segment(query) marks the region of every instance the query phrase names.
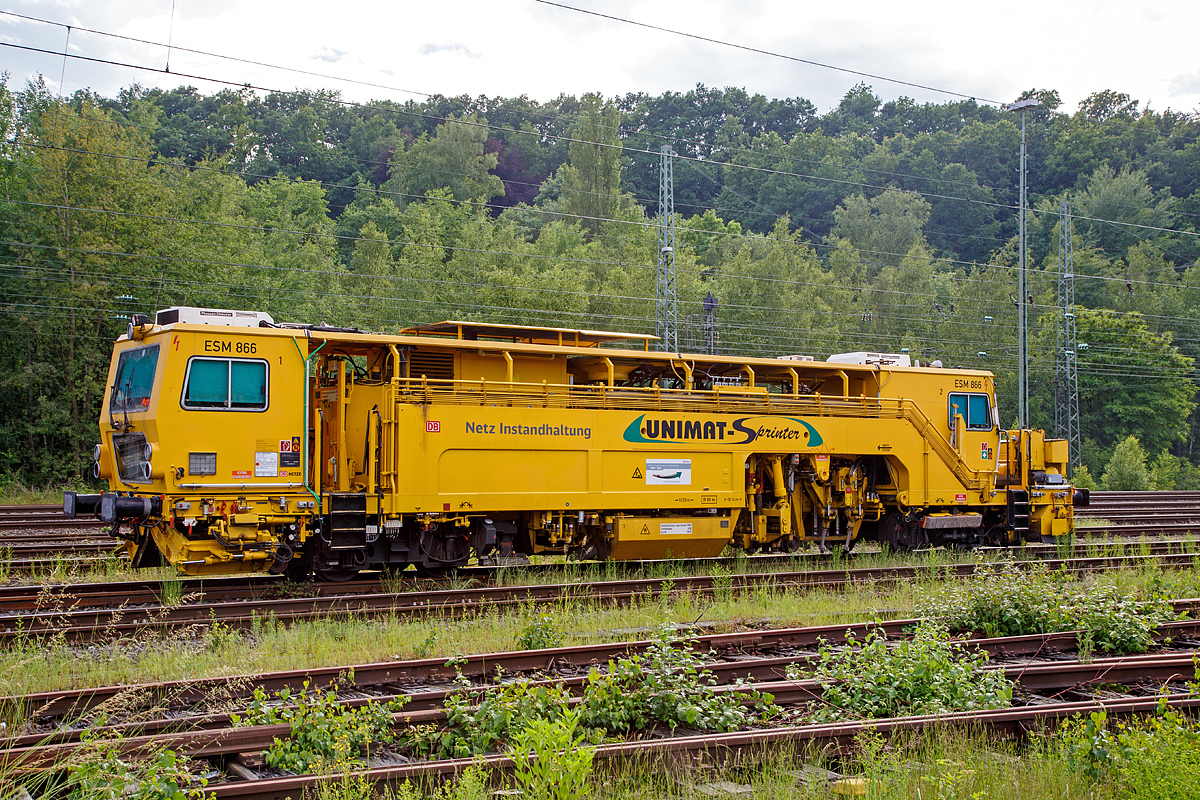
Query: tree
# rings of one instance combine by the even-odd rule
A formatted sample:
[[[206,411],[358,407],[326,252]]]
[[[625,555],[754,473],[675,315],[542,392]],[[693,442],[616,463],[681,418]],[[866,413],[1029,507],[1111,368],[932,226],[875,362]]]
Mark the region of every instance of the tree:
[[[1104,447],[1131,436],[1138,438],[1150,452],[1159,452],[1183,439],[1188,433],[1188,418],[1195,408],[1196,387],[1189,378],[1194,360],[1181,354],[1169,334],[1154,334],[1137,313],[1120,314],[1076,308],[1077,335],[1080,346],[1078,366],[1080,397],[1081,432]]]
[[[598,234],[604,220],[613,219],[619,204],[621,165],[621,145],[619,136],[620,112],[613,102],[604,103],[600,94],[591,93],[584,95],[578,121],[571,129],[570,163],[560,168],[563,181],[562,207],[566,213],[577,216],[580,222],[591,235]]]
[[[1144,491],[1150,488],[1150,474],[1146,465],[1146,453],[1136,436],[1128,436],[1117,445],[1101,479],[1102,489],[1109,491]]]
[[[497,155],[485,151],[488,134],[487,120],[468,115],[438,125],[434,137],[423,136],[416,140],[407,151],[394,157],[390,167],[390,179],[384,188],[399,193],[396,201],[402,204],[423,197],[431,190],[446,187],[454,200],[482,202],[504,194],[503,182],[490,171],[497,166]]]
[[[897,267],[903,259],[915,253],[919,258],[925,251],[923,228],[929,218],[930,206],[918,193],[889,189],[882,194],[869,200],[862,195],[853,195],[833,212],[835,223],[831,235],[834,239],[843,239],[860,252],[865,262],[876,266],[867,270],[871,277],[883,267]]]
[[[117,124],[89,101],[76,110],[51,99],[42,84],[32,84],[16,98],[20,111],[15,134],[22,150],[12,163],[12,188],[2,212],[15,243],[4,248],[14,265],[0,292],[6,329],[22,333],[1,347],[0,434],[10,443],[0,467],[38,482],[61,481],[89,473],[95,428],[78,424],[80,420],[96,420],[108,370],[108,343],[119,334],[123,325],[117,313],[130,308],[117,297],[139,294],[146,266],[172,247],[165,219],[170,217],[169,194],[161,180],[161,168],[153,165],[150,143],[137,129]]]

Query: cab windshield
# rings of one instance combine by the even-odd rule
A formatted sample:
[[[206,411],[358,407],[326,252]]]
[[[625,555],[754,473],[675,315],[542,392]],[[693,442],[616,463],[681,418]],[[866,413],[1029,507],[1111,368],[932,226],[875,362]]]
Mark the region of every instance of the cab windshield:
[[[159,351],[159,344],[149,346],[123,351],[119,358],[110,404],[110,413],[127,413],[147,410],[153,389]]]

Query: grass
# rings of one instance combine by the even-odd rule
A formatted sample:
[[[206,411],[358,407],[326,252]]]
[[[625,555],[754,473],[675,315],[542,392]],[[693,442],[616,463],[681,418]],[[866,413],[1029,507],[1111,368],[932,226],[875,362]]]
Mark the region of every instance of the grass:
[[[900,554],[866,550],[858,552],[853,560],[838,552],[824,560],[800,557],[766,561],[749,558],[737,559],[734,564],[708,564],[666,559],[647,563],[639,570],[631,570],[616,562],[567,562],[560,556],[534,556],[533,563],[550,568],[534,571],[517,568],[497,570],[492,583],[498,586],[564,584],[585,585],[589,582],[624,579],[660,579],[712,575],[719,588],[731,588],[733,577],[740,574],[922,565],[931,568],[963,563],[997,563],[1034,558],[1019,549],[1007,551],[965,551],[938,549],[911,554]],[[179,577],[172,568],[132,569],[122,557],[110,556],[87,562],[77,562],[64,557],[35,572],[13,572],[0,550],[0,584],[62,583],[167,580]],[[1080,540],[1088,557],[1148,554],[1153,539],[1141,538],[1110,541]],[[385,573],[367,573],[366,577],[377,576],[383,592],[411,592],[422,587],[413,571]],[[439,589],[465,589],[476,585],[471,578],[460,577],[439,584]],[[1176,544],[1177,552],[1197,552],[1196,540],[1179,540]]]
[[[827,800],[831,797],[854,796],[855,792],[837,790],[824,776],[827,769],[844,776],[841,789],[857,783],[871,800],[1115,800],[1126,797],[1183,797],[1189,795],[1168,792],[1182,787],[1182,775],[1156,776],[1168,793],[1148,796],[1126,781],[1085,776],[1052,735],[1013,742],[996,740],[979,731],[968,732],[932,729],[886,742],[878,737],[858,737],[849,754],[841,757],[822,752],[796,752],[783,747],[766,753],[743,753],[736,763],[718,766],[707,762],[680,764],[597,764],[588,792],[575,795],[596,800],[624,800],[633,796],[647,800],[706,800],[712,797],[743,797],[749,800]],[[409,784],[390,790],[384,797],[399,800],[481,800],[493,796],[485,787],[482,774],[473,771],[438,790]],[[491,774],[492,786],[503,787],[506,779]],[[338,798],[365,797],[340,794]]]
[[[713,632],[765,625],[776,627],[838,624],[874,618],[906,617],[940,587],[958,584],[957,579],[934,575],[916,582],[859,584],[847,590],[784,590],[766,585],[746,592],[723,592],[711,599],[680,592],[640,601],[628,607],[614,608],[579,599],[541,606],[529,604],[469,619],[330,618],[286,626],[265,618],[250,631],[238,632],[218,623],[199,625],[187,632],[147,633],[131,640],[74,647],[52,639],[42,642],[15,640],[0,655],[0,696],[93,686],[218,677],[259,672],[418,658],[448,658],[456,655],[517,649],[522,635],[549,613],[565,645],[647,638],[660,623],[707,624]],[[1104,573],[1103,579],[1125,592],[1151,587],[1169,597],[1200,596],[1200,575],[1194,570],[1161,571],[1149,566]]]
[[[766,756],[760,765],[675,775],[641,771],[605,780],[593,796],[599,800],[616,800],[623,797],[640,797],[667,800],[699,800],[713,795],[703,790],[717,781],[727,781],[748,790],[741,796],[754,800],[820,800],[853,794],[832,792],[830,783],[802,772],[803,766],[828,768],[848,776],[847,784],[858,783],[872,800],[1028,800],[1044,798],[1063,800],[1097,800],[1120,797],[1112,787],[1082,777],[1056,748],[1034,742],[1016,743],[991,741],[982,732],[966,735],[941,729],[885,744],[881,740],[864,737],[857,740],[853,757],[830,761],[814,753],[807,758],[784,752]]]
[[[0,505],[54,504],[62,505],[64,491],[74,490],[82,493],[99,491],[94,488],[84,484],[35,487],[28,486],[13,478],[6,476],[0,476]]]

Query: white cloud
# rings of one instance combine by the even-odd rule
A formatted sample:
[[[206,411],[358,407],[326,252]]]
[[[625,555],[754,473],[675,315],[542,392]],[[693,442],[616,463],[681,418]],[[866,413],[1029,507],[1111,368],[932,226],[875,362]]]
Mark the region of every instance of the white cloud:
[[[1200,71],[1187,74],[1179,74],[1172,78],[1170,82],[1170,97],[1176,97],[1200,94]]]
[[[473,52],[466,46],[460,43],[451,43],[438,45],[427,43],[420,46],[417,51],[421,55],[434,55],[440,53],[448,53],[466,56],[472,58],[481,58],[480,54]]]
[[[330,63],[337,63],[350,53],[344,50],[339,50],[327,47],[321,47],[313,56],[315,59]]]
[[[711,87],[737,86],[775,98],[802,96],[826,112],[855,84],[865,80],[886,101],[906,94],[921,102],[943,102],[952,96],[820,68],[522,0],[441,0],[360,0],[331,13],[318,0],[178,0],[172,22],[169,3],[148,5],[142,0],[10,0],[9,10],[77,26],[70,36],[72,53],[161,68],[173,24],[172,73],[190,72],[191,79],[70,59],[65,70],[66,92],[87,86],[108,97],[133,83],[170,88],[187,81],[206,93],[222,87],[206,77],[284,90],[295,87],[334,89],[355,102],[394,97],[386,88],[345,83],[340,78],[428,93],[517,96],[549,101],[560,94],[687,91],[700,82]],[[1140,98],[1170,96],[1176,105],[1200,102],[1200,72],[1196,72],[1194,33],[1200,26],[1200,3],[1141,0],[1138,13],[1129,13],[1128,5],[1087,0],[1011,0],[1006,4],[957,4],[952,8],[943,0],[866,0],[837,4],[798,3],[791,0],[561,0],[568,4],[700,36],[1003,102],[1030,88],[1058,89],[1068,110],[1094,92],[1112,88]],[[0,15],[0,52],[14,88],[39,72],[56,82],[63,69],[64,29]],[[181,52],[187,48],[332,75],[327,79]],[[161,43],[146,46],[83,32],[78,25]],[[2,46],[5,40],[46,50],[39,54]]]

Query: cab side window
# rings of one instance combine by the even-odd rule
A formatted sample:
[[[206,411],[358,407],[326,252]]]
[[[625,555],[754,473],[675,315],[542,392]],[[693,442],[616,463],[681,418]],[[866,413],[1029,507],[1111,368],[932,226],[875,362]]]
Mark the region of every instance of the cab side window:
[[[182,404],[184,408],[198,410],[224,410],[261,411],[266,409],[268,404],[268,368],[266,362],[259,360],[193,357],[189,362],[183,393]]]
[[[954,427],[954,418],[956,414],[963,415],[966,430],[975,430],[990,431],[993,427],[988,394],[951,393],[949,397],[949,422],[952,431]]]

